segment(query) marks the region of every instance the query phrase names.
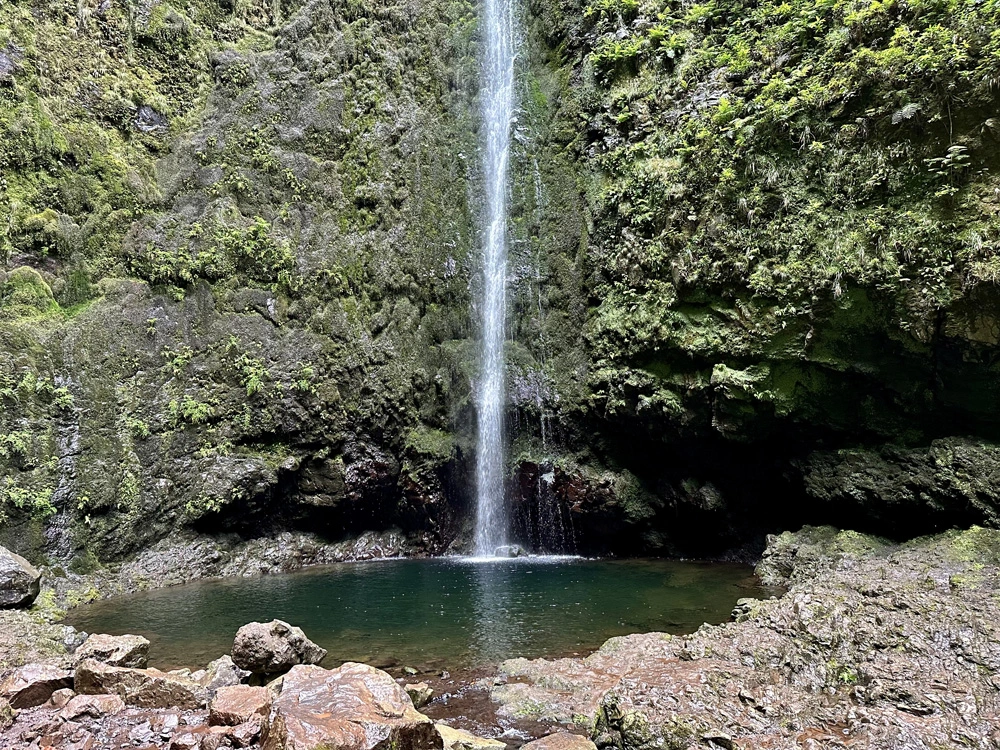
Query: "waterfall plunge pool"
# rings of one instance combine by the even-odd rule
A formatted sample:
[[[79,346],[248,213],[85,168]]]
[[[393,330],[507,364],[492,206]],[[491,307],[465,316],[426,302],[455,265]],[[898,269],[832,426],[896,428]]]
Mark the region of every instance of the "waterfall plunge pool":
[[[409,665],[423,672],[476,667],[515,657],[585,655],[613,636],[645,631],[692,632],[703,623],[726,622],[738,597],[767,595],[747,565],[659,560],[593,560],[574,558],[521,558],[486,562],[453,558],[397,559],[321,566],[289,574],[198,582],[100,601],[71,611],[66,622],[90,633],[141,634],[151,641],[150,664],[161,668],[200,667],[230,650],[236,630],[246,622],[282,619],[302,628],[310,638],[330,651],[327,666],[356,660],[387,669]]]

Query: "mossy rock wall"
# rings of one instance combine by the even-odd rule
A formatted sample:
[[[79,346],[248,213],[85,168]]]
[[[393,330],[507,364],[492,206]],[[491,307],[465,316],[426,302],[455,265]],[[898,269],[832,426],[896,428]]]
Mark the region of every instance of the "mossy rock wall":
[[[206,1],[176,7],[166,3],[52,4],[38,14],[25,2],[0,9],[1,44],[16,62],[0,84],[0,113],[6,133],[23,141],[4,140],[2,189],[12,205],[0,247],[8,269],[1,280],[2,509],[8,542],[31,553],[104,560],[122,558],[180,528],[256,534],[297,526],[331,535],[403,524],[433,550],[451,533],[464,500],[465,445],[452,436],[469,417],[469,283],[474,241],[475,125],[475,10],[470,3],[222,3]],[[117,110],[115,117],[81,97],[83,91]]]
[[[535,38],[549,51],[547,63],[565,83],[545,129],[550,147],[586,169],[578,199],[586,218],[572,284],[554,274],[545,279],[551,302],[578,332],[552,348],[584,354],[576,368],[564,367],[543,399],[521,404],[518,455],[528,476],[546,464],[601,497],[603,471],[640,481],[645,508],[631,527],[647,549],[710,553],[766,530],[819,521],[903,536],[974,522],[995,524],[1000,494],[989,480],[1000,420],[998,255],[996,86],[1000,66],[995,7],[971,3],[742,3],[568,0],[530,3]],[[582,490],[559,490],[567,509]],[[521,482],[521,497],[549,492]]]
[[[511,224],[509,383],[512,493],[520,532],[540,548],[574,545],[577,551],[715,554],[779,528],[827,522],[903,537],[956,524],[995,523],[1000,492],[990,480],[1000,428],[996,82],[1000,77],[997,9],[973,2],[889,4],[532,0],[522,7]],[[0,501],[4,539],[28,552],[91,561],[121,558],[181,528],[252,535],[301,526],[331,535],[398,524],[435,550],[460,539],[470,513],[479,216],[477,6],[464,0],[406,3],[329,0],[16,2],[0,7],[0,199],[11,207],[0,227]],[[560,541],[541,533],[552,522],[566,531]]]

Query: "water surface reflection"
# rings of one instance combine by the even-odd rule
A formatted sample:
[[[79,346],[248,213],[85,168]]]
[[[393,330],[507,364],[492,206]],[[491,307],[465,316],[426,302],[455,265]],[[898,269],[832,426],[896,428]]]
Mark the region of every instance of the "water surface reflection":
[[[311,638],[329,650],[331,666],[346,660],[363,661],[381,666],[408,665],[428,669],[473,666],[516,656],[560,655],[590,651],[612,636],[641,631],[691,632],[704,622],[724,622],[738,597],[763,595],[747,566],[654,560],[605,561],[572,559],[525,559],[484,562],[437,559],[340,564],[286,575],[196,583],[99,602],[71,612],[67,622],[89,632],[140,633],[151,639],[151,662],[158,667],[198,666],[229,651],[235,631],[245,622],[278,618],[302,627]]]

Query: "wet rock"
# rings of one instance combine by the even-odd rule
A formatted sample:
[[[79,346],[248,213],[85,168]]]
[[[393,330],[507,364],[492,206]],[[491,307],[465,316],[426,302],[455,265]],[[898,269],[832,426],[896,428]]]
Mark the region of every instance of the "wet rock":
[[[210,705],[209,721],[210,725],[227,725],[234,726],[243,724],[255,717],[267,717],[270,712],[271,704],[271,693],[266,687],[254,687],[243,685],[221,687],[217,692]]]
[[[59,717],[66,721],[76,721],[83,717],[98,718],[119,713],[125,709],[125,702],[118,695],[77,695],[69,700],[59,713]]]
[[[296,665],[318,664],[328,652],[307,638],[301,629],[279,620],[274,620],[267,623],[256,622],[245,625],[238,630],[233,644],[232,661],[239,667],[261,675],[277,675],[289,670]]]
[[[843,562],[851,563],[857,556],[885,549],[889,544],[884,540],[850,531],[841,531],[830,526],[812,527],[808,526],[796,533],[786,532],[768,537],[767,546],[756,568],[757,574],[766,585],[782,586],[799,581],[813,578],[820,572],[835,569]]]
[[[137,129],[145,133],[162,132],[166,131],[169,122],[165,116],[148,105],[141,105],[138,109],[134,123]]]
[[[77,662],[87,659],[92,659],[113,666],[136,668],[143,668],[147,666],[148,660],[149,641],[145,638],[137,635],[127,635],[115,636],[103,634],[92,634],[87,639],[77,650],[74,655]]]
[[[442,723],[437,723],[435,726],[443,741],[443,750],[504,750],[506,744],[501,741],[479,737],[464,730],[454,728]]]
[[[211,662],[210,662],[204,674],[192,677],[205,687],[211,697],[221,688],[241,684],[252,673],[236,666],[229,655],[225,655]]]
[[[527,750],[596,750],[596,745],[588,738],[580,735],[567,732],[557,732],[528,743],[522,747]]]
[[[495,557],[500,557],[515,558],[523,556],[525,553],[524,549],[518,545],[504,545],[496,548],[494,552]]]
[[[4,49],[0,50],[0,82],[5,80],[11,78],[18,68],[18,64],[23,57],[23,50],[17,47],[9,45]]]
[[[0,546],[0,607],[25,607],[31,604],[39,594],[41,574],[26,559]]]
[[[274,704],[262,747],[266,750],[312,750],[317,747],[327,746],[344,750],[379,750],[391,748],[402,750],[442,750],[443,742],[432,721],[414,709],[409,698],[400,686],[386,673],[366,665],[349,662],[332,671],[313,666],[295,666],[282,678],[280,692]]]
[[[404,690],[410,698],[415,708],[419,709],[428,704],[431,700],[433,696],[433,690],[423,681],[418,683],[410,683],[404,685]]]
[[[94,660],[86,660],[77,665],[74,687],[79,694],[116,694],[129,705],[146,708],[168,708],[191,709],[203,707],[207,702],[207,691],[203,686],[192,680],[181,676],[168,674],[155,669],[136,669],[110,666]]]
[[[0,683],[0,696],[7,700],[13,708],[18,709],[40,706],[48,701],[55,691],[73,686],[73,672],[56,666],[41,664],[29,664],[15,670]]]

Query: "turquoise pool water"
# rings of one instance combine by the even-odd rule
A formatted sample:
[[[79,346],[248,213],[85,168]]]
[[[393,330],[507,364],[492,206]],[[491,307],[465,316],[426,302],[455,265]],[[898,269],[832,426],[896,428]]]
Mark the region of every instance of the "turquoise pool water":
[[[162,667],[199,666],[229,651],[236,630],[248,621],[282,619],[303,628],[308,636],[329,650],[330,665],[353,659],[384,667],[411,666],[423,670],[471,667],[517,656],[537,657],[587,653],[611,636],[644,631],[691,632],[703,623],[725,622],[738,597],[763,595],[749,566],[655,560],[520,559],[485,563],[442,558],[349,563],[314,568],[292,574],[201,582],[101,601],[72,611],[66,621],[87,632],[140,633],[151,640],[151,664]]]

